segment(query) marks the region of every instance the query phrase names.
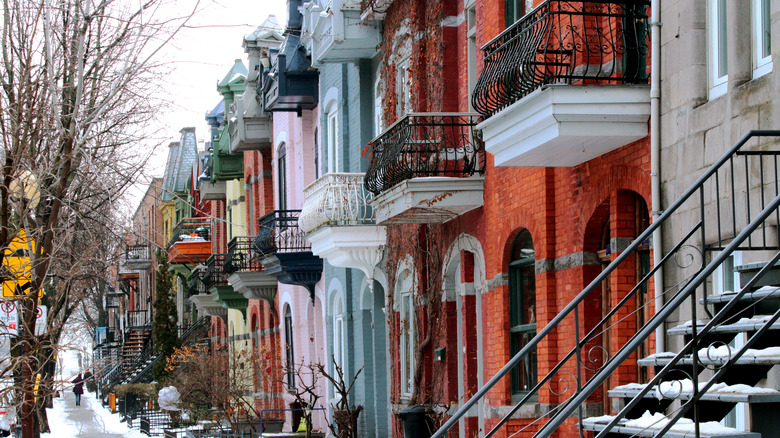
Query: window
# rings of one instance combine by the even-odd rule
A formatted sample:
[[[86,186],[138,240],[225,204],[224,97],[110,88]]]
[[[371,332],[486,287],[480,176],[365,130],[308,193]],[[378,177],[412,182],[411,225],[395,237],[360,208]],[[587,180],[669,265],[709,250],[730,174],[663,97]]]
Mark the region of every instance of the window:
[[[335,173],[339,171],[338,148],[337,146],[338,142],[338,112],[335,103],[327,116],[327,173]]]
[[[516,22],[525,15],[525,9],[524,0],[505,0],[505,27],[509,27]]]
[[[476,26],[476,12],[475,5],[466,10],[467,32],[467,66],[469,101],[469,110],[474,111],[471,98],[476,83],[477,77],[476,67],[477,61]]]
[[[285,334],[285,355],[286,361],[285,365],[286,383],[288,390],[295,387],[295,374],[294,353],[293,330],[292,315],[290,306],[285,306],[284,320]]]
[[[400,333],[400,391],[402,396],[411,396],[413,387],[414,371],[415,367],[414,356],[414,352],[416,341],[416,334],[414,302],[414,273],[409,269],[403,269],[398,275],[396,285],[396,289],[397,309],[399,313]]]
[[[714,98],[724,94],[727,90],[728,77],[727,72],[728,57],[727,50],[727,29],[726,6],[726,0],[709,0],[708,5],[708,14],[709,76],[709,97]]]
[[[770,0],[752,0],[753,47],[753,78],[758,77],[766,74],[772,71],[771,46]]]
[[[315,180],[319,178],[320,174],[319,163],[319,155],[318,132],[318,127],[315,127],[313,140],[314,144],[314,158],[315,176]]]
[[[522,230],[513,243],[512,256],[509,266],[510,355],[513,356],[521,350],[536,334],[535,283],[535,259],[532,239],[529,230]],[[524,394],[531,390],[537,383],[537,364],[536,351],[533,351],[522,360],[510,373],[512,395],[519,395]]]
[[[278,201],[279,199],[278,208],[280,210],[287,210],[286,175],[286,148],[284,144],[279,147],[278,158]]]
[[[336,364],[343,369],[345,362],[344,352],[345,354],[344,344],[343,312],[341,299],[338,294],[334,297],[332,310],[333,309],[334,314],[333,315],[333,356]]]
[[[409,69],[410,65],[409,57],[398,63],[397,71],[396,84],[397,91],[396,95],[398,100],[397,105],[397,115],[399,118],[408,113],[411,112],[411,81]]]
[[[383,105],[381,87],[381,81],[379,76],[379,72],[377,72],[377,79],[374,85],[374,126],[375,136],[377,136],[381,133],[384,128],[383,123]]]

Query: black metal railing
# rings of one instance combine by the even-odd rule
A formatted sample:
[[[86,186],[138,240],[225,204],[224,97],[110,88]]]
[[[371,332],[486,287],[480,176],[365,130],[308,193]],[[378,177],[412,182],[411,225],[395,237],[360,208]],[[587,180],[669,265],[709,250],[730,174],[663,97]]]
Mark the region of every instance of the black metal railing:
[[[275,210],[258,219],[259,226],[259,230],[254,242],[253,250],[257,252],[261,257],[272,255],[276,253],[299,252],[311,251],[311,245],[303,233],[298,226],[298,220],[301,210]]]
[[[201,270],[197,270],[192,273],[190,280],[189,286],[187,290],[187,298],[195,295],[208,293],[208,289],[203,281],[205,272]]]
[[[128,328],[133,327],[141,327],[149,325],[149,319],[147,310],[132,310],[126,312],[126,319]]]
[[[403,181],[418,177],[452,177],[463,178],[485,173],[485,150],[480,131],[475,129],[479,116],[475,114],[461,113],[411,113],[398,120],[381,134],[368,144],[371,148],[370,163],[365,178],[365,188],[376,195]]]
[[[225,259],[224,267],[224,271],[228,273],[239,272],[253,272],[262,271],[263,267],[259,260],[259,258],[254,250],[255,238],[248,236],[235,236],[228,244],[228,252]]]
[[[772,251],[775,256],[767,266],[772,267],[780,257],[780,242],[772,230],[780,220],[780,151],[766,150],[767,138],[773,137],[776,145],[780,130],[768,131],[750,131],[710,168],[637,237],[577,295],[547,323],[481,388],[434,434],[432,438],[441,438],[502,379],[535,355],[538,346],[555,339],[561,353],[560,360],[546,365],[538,380],[531,383],[519,402],[496,424],[486,437],[497,433],[522,406],[534,402],[547,403],[556,407],[518,431],[533,429],[539,437],[548,437],[569,418],[578,416],[579,426],[583,430],[584,402],[597,403],[610,376],[628,361],[632,361],[657,328],[687,303],[692,321],[692,340],[675,356],[675,361],[658,372],[643,389],[597,436],[606,436],[649,391],[670,373],[685,355],[693,356],[689,370],[694,387],[693,394],[700,394],[715,381],[721,371],[712,376],[698,353],[703,346],[706,351],[714,345],[706,343],[704,335],[724,318],[725,312],[697,315],[698,303],[707,296],[710,277],[734,251]],[[636,269],[636,260],[655,230],[664,225],[666,232],[665,237],[675,243],[671,248],[665,248],[660,262],[645,273],[634,272],[638,282],[628,290],[611,287],[612,303],[595,313],[591,304],[600,299],[604,284],[617,269]],[[663,304],[646,322],[637,316],[651,309],[652,301],[639,305],[639,296],[649,289],[649,281],[659,269],[675,274],[675,283],[663,292]],[[676,415],[675,420],[693,407],[693,421],[700,422],[697,397],[692,397]],[[707,325],[697,322],[702,315],[711,318]],[[739,357],[735,352],[723,368],[733,366],[732,358]],[[764,150],[749,150],[748,142],[756,138],[752,145]],[[768,323],[773,323],[780,315],[779,310]],[[743,288],[743,293],[750,289],[752,282]],[[737,305],[738,295],[729,306]],[[559,342],[566,338],[568,347]],[[666,426],[666,430],[674,425],[673,421]],[[744,352],[750,343],[738,351]],[[611,340],[604,345],[605,336]],[[621,337],[633,333],[629,339]]]
[[[484,53],[484,66],[473,92],[472,101],[474,108],[485,116],[494,114],[544,85],[551,84],[631,84],[647,82],[648,23],[647,10],[651,1],[644,0],[582,1],[547,0],[481,48]]]
[[[146,244],[136,244],[134,245],[128,245],[125,249],[125,259],[126,263],[151,263],[151,255],[150,246]]]
[[[104,296],[105,300],[105,307],[106,309],[115,308],[119,308],[120,306],[120,302],[122,294],[107,294]]]
[[[229,274],[224,270],[225,260],[228,254],[212,254],[207,261],[207,267],[203,274],[202,282],[207,289],[218,286],[223,286],[228,285],[227,278]]]
[[[197,241],[209,241],[211,234],[211,219],[207,218],[185,218],[178,223],[174,229],[169,243],[169,247],[178,242]]]

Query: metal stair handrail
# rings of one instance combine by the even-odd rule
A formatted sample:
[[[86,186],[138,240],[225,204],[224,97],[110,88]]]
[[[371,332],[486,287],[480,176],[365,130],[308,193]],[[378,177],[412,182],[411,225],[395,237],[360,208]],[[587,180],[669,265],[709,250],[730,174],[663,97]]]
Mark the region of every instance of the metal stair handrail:
[[[150,373],[157,362],[161,360],[162,356],[154,353],[153,348],[149,348],[144,351],[144,355],[136,362],[136,368],[144,364],[144,362],[151,360],[148,364],[144,365],[140,371],[132,377],[130,383],[136,383],[140,381]],[[196,335],[201,333],[204,328],[208,328],[210,321],[210,317],[201,317],[196,323],[190,326],[180,337],[182,345],[191,345],[193,341],[197,341]]]
[[[704,185],[727,164],[731,163],[732,197],[734,185],[733,160],[749,140],[755,137],[780,137],[780,130],[751,130],[736,143],[634,240],[593,280],[556,315],[517,353],[434,433],[432,438],[441,438],[500,381],[517,365],[536,349],[537,345],[549,335],[569,316],[574,316],[575,322],[579,320],[578,307],[613,272],[638,250],[643,243],[693,196],[698,193],[704,209]],[[603,325],[636,291],[642,282],[646,282],[658,266],[638,283],[626,297],[580,341],[579,328],[575,323],[577,343],[570,353],[541,380],[527,396],[485,436],[490,436],[503,426],[519,407],[530,400],[532,393],[540,389],[545,380],[562,368],[566,361],[574,355],[578,358],[577,392],[575,396],[563,405],[535,436],[547,436],[565,421],[595,389],[601,385],[611,373],[604,370],[608,367],[613,371],[636,349],[636,345],[644,341],[665,318],[659,318],[660,309],[629,342],[634,348],[628,349],[628,343],[611,359],[606,362],[604,368],[591,378],[586,387],[580,387],[580,357],[581,349],[593,333]],[[750,230],[746,228],[727,246],[723,250],[710,265],[697,275],[669,302],[661,309],[668,309],[667,315],[677,309],[671,307],[669,303],[681,303],[676,298],[685,292],[691,294],[718,265],[732,252],[737,249],[747,240],[752,245],[752,233],[773,211],[777,215],[777,207],[780,203],[780,193],[776,193],[774,200],[755,218],[748,217]],[[697,231],[701,233],[702,242],[706,241],[705,226],[702,220],[686,236],[690,237]],[[717,240],[719,246],[723,240],[720,218],[720,198],[716,198],[718,211]],[[777,153],[768,151],[766,155],[774,155],[777,171]],[[748,196],[748,208],[746,214],[750,216],[750,205]],[[650,322],[656,325],[649,329]],[[580,423],[583,418],[580,411]],[[693,321],[697,318],[694,312]],[[776,184],[775,190],[780,190]],[[746,158],[751,154],[744,154]]]

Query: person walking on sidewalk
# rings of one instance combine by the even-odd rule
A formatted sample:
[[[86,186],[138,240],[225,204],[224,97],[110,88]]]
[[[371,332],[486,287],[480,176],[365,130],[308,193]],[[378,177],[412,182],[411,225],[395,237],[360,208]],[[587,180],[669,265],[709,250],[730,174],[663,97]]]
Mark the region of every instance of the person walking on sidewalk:
[[[84,390],[83,391],[84,380],[81,373],[80,373],[70,382],[75,384],[73,388],[73,393],[75,394],[76,406],[80,406],[81,396],[83,394]]]

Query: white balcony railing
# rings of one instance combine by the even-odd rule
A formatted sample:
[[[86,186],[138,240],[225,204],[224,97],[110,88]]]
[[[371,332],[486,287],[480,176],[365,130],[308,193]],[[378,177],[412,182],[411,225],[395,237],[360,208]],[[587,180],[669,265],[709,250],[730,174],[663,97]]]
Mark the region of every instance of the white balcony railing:
[[[331,173],[323,176],[304,189],[304,205],[298,221],[300,229],[307,234],[323,226],[346,226],[369,225],[375,224],[375,215],[369,203],[373,198],[373,194],[364,189],[364,173]]]

